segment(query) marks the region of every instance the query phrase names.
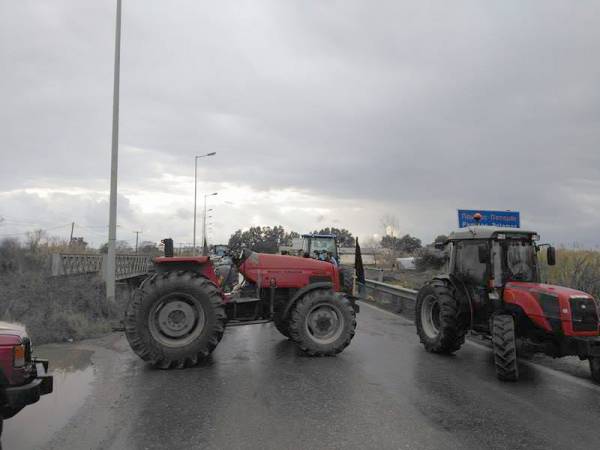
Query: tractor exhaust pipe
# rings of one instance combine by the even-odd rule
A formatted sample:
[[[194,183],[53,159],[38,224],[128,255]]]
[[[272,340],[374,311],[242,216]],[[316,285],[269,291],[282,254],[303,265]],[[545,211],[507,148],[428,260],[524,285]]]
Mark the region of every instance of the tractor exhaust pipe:
[[[173,240],[170,238],[166,238],[160,241],[164,244],[164,256],[167,257],[173,257],[174,255],[174,249]]]

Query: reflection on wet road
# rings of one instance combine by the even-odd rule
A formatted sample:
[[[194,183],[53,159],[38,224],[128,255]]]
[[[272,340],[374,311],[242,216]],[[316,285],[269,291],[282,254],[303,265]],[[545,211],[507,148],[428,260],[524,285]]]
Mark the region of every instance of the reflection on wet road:
[[[52,367],[63,367],[64,378],[58,382],[53,396],[6,423],[5,449],[39,448],[48,449],[180,449],[199,448],[217,449],[394,448],[439,449],[524,448],[594,448],[600,423],[600,389],[588,381],[523,364],[521,382],[508,384],[496,380],[489,350],[469,343],[453,358],[426,353],[418,341],[413,326],[400,318],[365,305],[360,312],[358,333],[350,347],[338,357],[316,359],[303,356],[290,342],[282,338],[270,324],[229,329],[213,356],[200,367],[186,370],[164,371],[150,369],[131,353],[124,338],[117,334],[98,340],[42,348],[58,352],[50,357]],[[28,427],[34,420],[37,440],[18,432]],[[70,371],[62,360],[71,361]]]

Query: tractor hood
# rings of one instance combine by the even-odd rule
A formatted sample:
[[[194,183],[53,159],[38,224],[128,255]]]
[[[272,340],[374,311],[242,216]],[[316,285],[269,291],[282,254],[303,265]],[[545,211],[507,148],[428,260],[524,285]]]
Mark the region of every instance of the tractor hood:
[[[514,288],[528,290],[532,292],[541,293],[558,296],[573,296],[594,298],[585,292],[566,287],[542,283],[520,282],[509,282],[505,284],[507,288]]]
[[[503,295],[505,303],[516,305],[522,309],[535,325],[549,332],[562,333],[568,336],[597,336],[599,332],[598,304],[592,296],[584,292],[566,287],[540,283],[518,282],[508,282],[505,287]]]
[[[267,287],[274,283],[280,288],[291,287],[319,282],[331,282],[335,290],[339,290],[339,281],[336,268],[332,263],[312,259],[293,256],[248,252],[239,266],[240,271],[248,281]]]

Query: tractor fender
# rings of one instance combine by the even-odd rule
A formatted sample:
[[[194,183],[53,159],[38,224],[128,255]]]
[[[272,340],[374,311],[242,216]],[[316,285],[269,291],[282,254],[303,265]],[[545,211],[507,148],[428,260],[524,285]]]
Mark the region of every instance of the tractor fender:
[[[473,321],[474,311],[472,299],[466,287],[462,281],[453,275],[447,274],[434,276],[434,279],[443,281],[451,285],[454,289],[457,295],[457,299],[459,303],[460,309],[459,311],[469,329],[473,326]]]
[[[315,282],[307,285],[301,288],[297,291],[293,295],[288,302],[284,310],[282,317],[284,319],[288,317],[291,310],[294,304],[302,297],[306,294],[313,291],[322,289],[325,290],[333,290],[333,283],[329,282]]]
[[[197,273],[211,281],[211,282],[217,286],[221,286],[215,272],[213,264],[207,256],[198,256],[196,257],[158,257],[154,259],[154,271],[157,273],[179,271],[187,271]]]

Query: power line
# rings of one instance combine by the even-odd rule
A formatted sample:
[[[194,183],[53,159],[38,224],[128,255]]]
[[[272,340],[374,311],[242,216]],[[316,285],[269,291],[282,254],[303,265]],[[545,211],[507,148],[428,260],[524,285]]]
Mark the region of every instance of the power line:
[[[71,222],[66,224],[60,225],[54,227],[46,228],[42,228],[32,229],[27,231],[15,233],[4,234],[0,234],[0,237],[8,237],[26,235],[36,231],[40,231],[45,232],[54,230],[67,227],[67,226],[71,226]]]

